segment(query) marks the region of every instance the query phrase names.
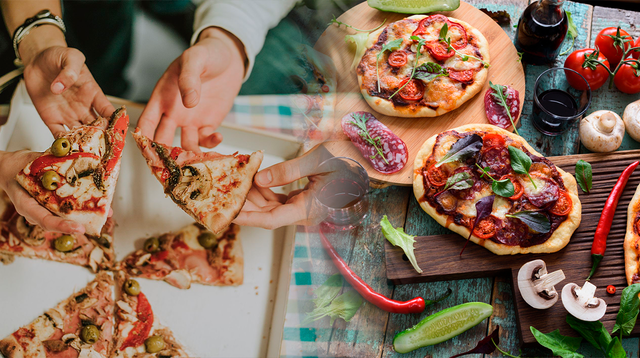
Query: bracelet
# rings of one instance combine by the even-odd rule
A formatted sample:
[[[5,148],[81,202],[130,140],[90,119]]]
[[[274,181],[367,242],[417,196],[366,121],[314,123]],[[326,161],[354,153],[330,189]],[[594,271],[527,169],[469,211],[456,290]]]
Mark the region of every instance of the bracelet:
[[[19,67],[23,66],[22,60],[19,53],[18,48],[20,43],[29,33],[32,29],[45,24],[49,24],[57,26],[65,35],[66,33],[66,28],[62,19],[58,16],[53,14],[48,10],[42,10],[33,17],[26,19],[24,23],[17,28],[13,36],[13,48],[16,57],[14,61],[14,64]]]

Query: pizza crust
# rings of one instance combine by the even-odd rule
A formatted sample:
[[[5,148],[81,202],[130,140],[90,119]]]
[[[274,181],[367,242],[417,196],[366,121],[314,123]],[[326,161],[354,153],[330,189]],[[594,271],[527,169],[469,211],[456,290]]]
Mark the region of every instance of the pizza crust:
[[[634,226],[634,222],[636,215],[640,210],[640,184],[636,190],[629,204],[627,212],[627,227],[623,246],[624,248],[625,270],[626,279],[629,286],[631,285],[633,280],[633,275],[638,273],[638,271],[640,264],[640,257],[639,252],[640,250],[636,249],[636,243],[640,237],[635,233]]]
[[[483,66],[475,75],[473,83],[465,87],[463,96],[456,100],[456,105],[452,108],[446,108],[439,107],[435,110],[425,106],[417,111],[408,110],[408,108],[396,107],[393,102],[383,98],[371,96],[363,85],[363,76],[358,73],[357,76],[359,87],[364,98],[367,102],[376,112],[390,116],[411,118],[430,117],[436,117],[454,110],[458,108],[481,91],[488,77],[488,69]],[[450,21],[458,23],[462,25],[467,33],[473,35],[477,40],[478,47],[484,61],[490,63],[489,45],[487,40],[478,29],[459,19],[448,17]],[[378,40],[379,36],[387,26],[370,33],[366,45],[367,50],[371,48]],[[415,15],[405,18],[420,20],[429,16],[428,15]],[[358,61],[362,60],[363,55]]]
[[[506,255],[536,253],[550,253],[558,251],[567,245],[573,233],[581,223],[581,204],[578,196],[576,179],[560,168],[556,167],[572,200],[573,207],[567,218],[544,243],[528,247],[512,246],[497,243],[489,239],[481,239],[472,234],[469,240],[484,247],[498,255]],[[424,197],[425,191],[421,170],[425,162],[431,155],[438,135],[434,135],[424,143],[418,153],[414,162],[413,187],[415,196],[422,208],[441,225],[459,234],[465,238],[469,237],[470,231],[466,227],[451,223],[447,223],[448,216],[439,213],[427,201],[420,199]],[[486,124],[472,124],[450,129],[458,132],[481,131],[503,135],[523,145],[528,151],[537,156],[543,156],[527,143],[522,137],[495,126]]]

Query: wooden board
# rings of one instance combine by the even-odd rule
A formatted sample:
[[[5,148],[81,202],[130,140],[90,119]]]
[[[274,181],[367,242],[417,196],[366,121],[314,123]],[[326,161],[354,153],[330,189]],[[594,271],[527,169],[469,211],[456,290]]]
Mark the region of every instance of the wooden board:
[[[520,102],[524,104],[525,80],[523,69],[512,41],[502,28],[481,11],[463,1],[458,10],[442,14],[463,20],[480,30],[489,43],[491,62],[487,83],[481,92],[457,109],[441,116],[430,118],[404,118],[385,116],[373,111],[361,96],[355,71],[351,69],[354,51],[344,40],[345,35],[354,33],[342,27],[329,26],[315,45],[315,49],[331,57],[337,69],[338,76],[337,99],[334,118],[337,128],[332,139],[337,140],[327,146],[334,155],[351,157],[359,161],[367,170],[372,179],[398,185],[412,185],[411,173],[415,156],[424,141],[433,135],[458,126],[475,123],[488,123],[485,115],[483,98],[490,82],[509,85],[518,90],[520,97]],[[376,171],[342,132],[339,122],[343,116],[351,111],[370,111],[408,145],[409,159],[406,166],[400,172],[389,175],[382,174]],[[365,2],[342,14],[338,19],[343,22],[362,29],[374,28],[386,19],[387,23],[396,21],[409,15],[382,12],[369,7]]]
[[[402,250],[386,243],[385,251],[387,278],[398,284],[484,277],[505,274],[510,275],[513,288],[517,323],[523,344],[531,344],[535,342],[528,327],[533,326],[546,333],[559,328],[562,334],[578,336],[565,322],[567,313],[560,301],[548,310],[535,310],[523,301],[517,286],[517,272],[524,263],[539,258],[545,261],[550,271],[562,269],[566,277],[565,281],[555,287],[559,292],[566,283],[572,282],[582,286],[591,268],[590,251],[596,226],[605,202],[613,186],[624,168],[640,157],[640,149],[606,154],[585,154],[569,156],[549,157],[555,164],[573,175],[576,163],[580,158],[589,162],[593,165],[593,188],[591,194],[579,193],[582,206],[582,221],[568,245],[557,253],[504,256],[496,255],[476,244],[469,244],[461,258],[459,254],[465,239],[456,234],[438,235],[422,237],[414,245],[418,264],[425,271],[419,275],[404,258]],[[605,256],[591,282],[598,287],[596,296],[604,299],[608,305],[606,314],[602,321],[607,329],[612,329],[618,309],[621,291],[627,286],[624,269],[623,241],[626,230],[627,207],[640,181],[640,171],[636,171],[629,181],[619,202],[609,236]],[[608,295],[605,291],[606,285],[614,285],[618,289],[615,296]],[[640,325],[633,330],[633,336],[640,336]],[[409,234],[416,235],[421,233],[407,229]]]

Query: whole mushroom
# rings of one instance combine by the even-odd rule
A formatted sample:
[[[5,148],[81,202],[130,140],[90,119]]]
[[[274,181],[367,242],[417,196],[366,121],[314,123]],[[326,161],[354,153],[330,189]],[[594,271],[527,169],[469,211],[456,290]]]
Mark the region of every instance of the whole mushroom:
[[[614,112],[606,110],[601,110],[592,113],[588,116],[582,119],[580,123],[579,133],[581,141],[586,148],[594,152],[610,152],[614,151],[620,147],[625,131],[625,124],[621,118]]]
[[[553,286],[566,278],[562,270],[558,270],[548,274],[546,265],[543,260],[537,259],[524,264],[520,269],[518,273],[518,287],[523,298],[531,307],[538,309],[547,309],[557,302],[559,295]]]
[[[596,289],[596,286],[591,283],[586,281],[581,289],[576,283],[569,283],[564,286],[562,292],[562,302],[565,308],[570,314],[579,319],[585,321],[596,321],[603,317],[606,311],[607,306],[604,300],[594,297]]]
[[[637,100],[627,105],[623,114],[623,118],[625,125],[627,133],[635,140],[640,142],[640,100]]]

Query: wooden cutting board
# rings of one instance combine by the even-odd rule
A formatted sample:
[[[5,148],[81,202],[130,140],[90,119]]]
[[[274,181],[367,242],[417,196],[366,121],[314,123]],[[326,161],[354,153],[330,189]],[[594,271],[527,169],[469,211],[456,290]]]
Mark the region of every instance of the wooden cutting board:
[[[345,35],[354,34],[353,30],[335,25],[330,25],[321,36],[316,44],[315,49],[329,56],[336,66],[338,75],[337,97],[334,118],[336,130],[332,139],[336,141],[326,147],[336,156],[344,156],[356,159],[366,168],[370,177],[375,180],[397,185],[412,185],[411,174],[415,157],[423,142],[433,135],[462,125],[476,123],[487,124],[484,108],[484,95],[489,86],[489,80],[495,83],[513,86],[520,94],[520,103],[524,103],[525,85],[525,76],[515,48],[510,38],[492,19],[471,5],[462,2],[458,10],[442,13],[448,16],[460,19],[477,28],[485,37],[489,44],[491,66],[489,70],[488,80],[481,92],[457,109],[441,116],[429,118],[404,118],[385,116],[372,110],[361,95],[355,71],[351,69],[355,49],[344,41]],[[341,117],[352,111],[370,111],[406,143],[409,151],[409,159],[405,167],[397,173],[386,175],[376,171],[342,132],[340,125]],[[364,2],[344,13],[338,20],[360,29],[373,29],[386,19],[386,24],[402,19],[408,15],[383,12],[370,7]]]
[[[511,275],[513,287],[517,322],[522,343],[526,345],[536,342],[528,327],[532,326],[545,333],[559,328],[563,335],[578,336],[565,322],[567,313],[560,300],[548,310],[537,310],[530,307],[522,298],[517,285],[517,274],[522,264],[535,259],[545,260],[549,272],[562,269],[567,279],[554,287],[559,293],[564,285],[572,282],[582,286],[592,266],[590,251],[596,227],[605,203],[613,186],[624,168],[640,158],[640,149],[606,154],[588,154],[553,157],[548,158],[559,167],[573,175],[575,171],[575,163],[580,159],[588,161],[593,166],[593,188],[590,194],[585,194],[578,188],[582,209],[582,222],[565,248],[556,253],[503,256],[496,255],[478,245],[470,243],[460,258],[459,254],[466,240],[458,234],[426,236],[416,242],[414,246],[418,264],[424,271],[419,275],[404,258],[402,250],[386,242],[385,250],[387,277],[396,284],[484,277],[506,274]],[[636,170],[629,180],[618,205],[608,239],[605,256],[591,282],[597,286],[596,296],[605,300],[608,306],[605,316],[601,320],[610,332],[614,324],[622,291],[627,285],[625,275],[623,245],[626,227],[628,205],[640,181],[640,170]],[[618,290],[613,296],[606,293],[606,285],[614,285]],[[635,327],[632,336],[640,336],[640,326]]]

